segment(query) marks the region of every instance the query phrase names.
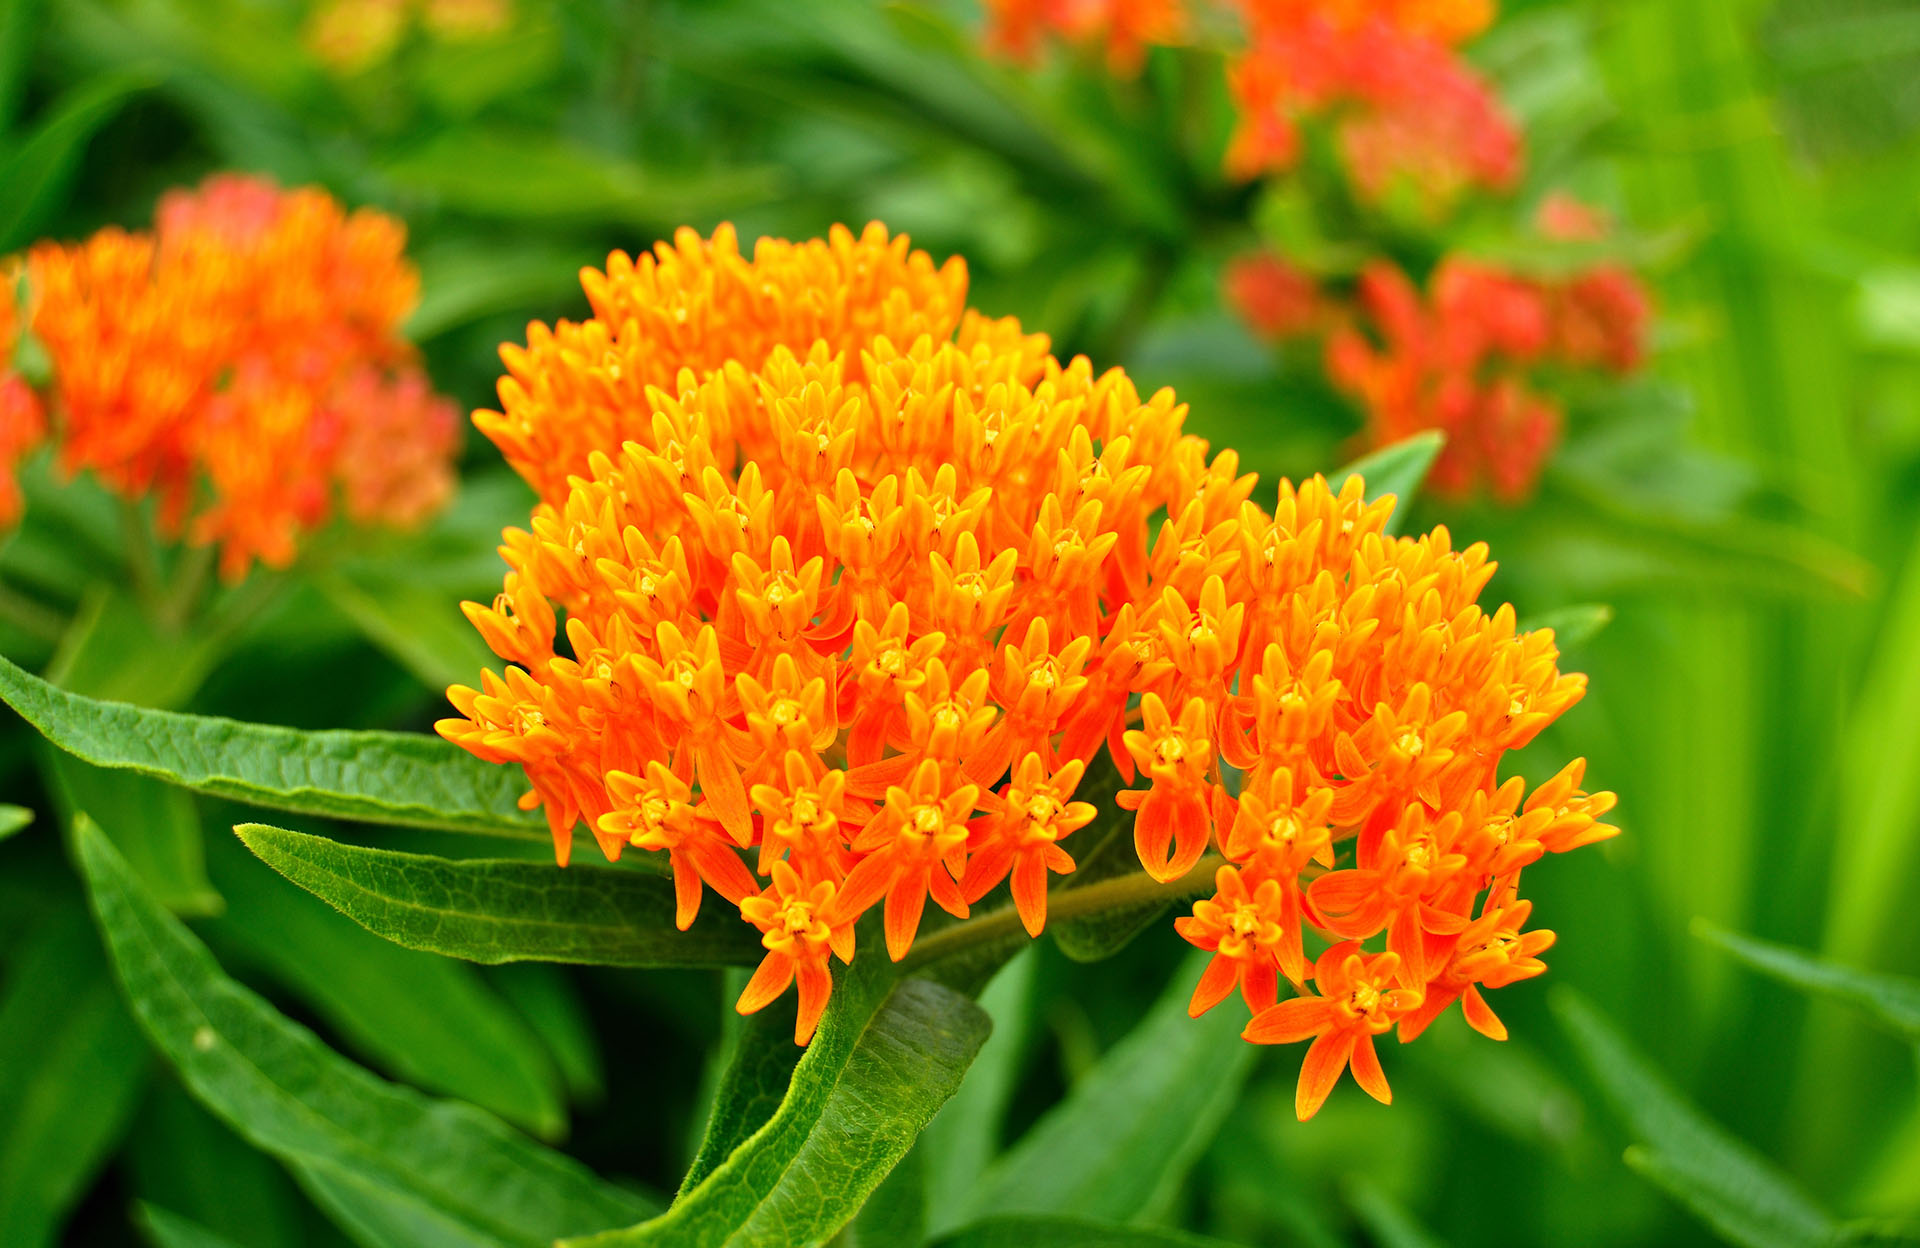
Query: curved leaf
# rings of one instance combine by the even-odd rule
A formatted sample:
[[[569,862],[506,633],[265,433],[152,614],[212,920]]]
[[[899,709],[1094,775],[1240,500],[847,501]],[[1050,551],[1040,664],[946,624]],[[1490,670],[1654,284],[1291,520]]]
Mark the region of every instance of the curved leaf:
[[[1199,1019],[1189,1018],[1186,1005],[1209,955],[1197,951],[1173,980],[1152,1012],[991,1168],[976,1187],[966,1213],[972,1217],[1016,1213],[1084,1215],[1121,1222],[1153,1215],[1170,1206],[1188,1169],[1202,1153],[1236,1098],[1257,1051],[1239,1037],[1246,1018],[1232,998]]]
[[[250,1142],[296,1168],[311,1167],[335,1183],[356,1185],[383,1207],[423,1208],[447,1233],[445,1242],[479,1245],[537,1245],[629,1221],[648,1212],[645,1200],[602,1182],[576,1162],[531,1142],[485,1112],[459,1102],[437,1101],[381,1080],[330,1050],[314,1036],[225,975],[201,942],[146,895],[113,846],[88,818],[74,823],[77,855],[111,959],[140,1024],[197,1098]]]
[[[1866,971],[1811,956],[1800,950],[1725,930],[1702,920],[1696,920],[1693,926],[1695,934],[1727,951],[1741,962],[1795,988],[1827,996],[1862,1009],[1909,1042],[1920,1044],[1920,980]]]
[[[134,1221],[154,1248],[238,1248],[234,1241],[190,1219],[144,1201],[135,1204]]]
[[[543,819],[515,805],[523,781],[519,769],[489,764],[436,737],[421,734],[349,731],[312,732],[139,707],[69,694],[0,657],[0,697],[57,746],[94,765],[152,776],[182,787],[271,808],[343,819],[543,839]]]
[[[26,244],[61,202],[83,150],[96,131],[120,109],[130,96],[152,85],[155,76],[145,71],[125,71],[92,78],[65,94],[46,119],[0,162],[0,186],[7,187],[7,195],[0,199],[0,254]]]
[[[848,1222],[912,1145],[923,1126],[953,1093],[990,1029],[989,1019],[973,1002],[946,987],[923,979],[890,980],[888,971],[867,971],[872,959],[840,976],[826,1015],[795,1070],[788,1094],[772,1117],[704,1180],[682,1195],[667,1213],[639,1226],[574,1242],[573,1248],[615,1248],[622,1245],[692,1248],[783,1248],[825,1240]]]
[[[1386,526],[1387,532],[1396,533],[1401,530],[1414,500],[1445,443],[1445,435],[1437,430],[1429,430],[1377,449],[1330,474],[1328,478],[1336,490],[1343,487],[1348,478],[1358,474],[1365,482],[1367,499],[1371,501],[1390,494],[1396,496],[1397,504]]]
[[[1594,1007],[1564,987],[1552,996],[1551,1005],[1598,1083],[1643,1144],[1628,1151],[1627,1163],[1701,1218],[1724,1240],[1751,1248],[1810,1248],[1833,1243],[1837,1228],[1833,1218],[1772,1163],[1686,1102]]]
[[[27,827],[33,822],[34,816],[32,809],[10,804],[0,804],[0,840],[4,840]]]
[[[574,865],[564,869],[544,863],[513,860],[457,860],[349,845],[316,836],[258,824],[242,824],[234,829],[242,841],[270,866],[376,934],[406,947],[484,963],[541,961],[620,966],[683,967],[755,965],[764,954],[756,930],[717,910],[710,896],[707,919],[685,932],[676,929],[673,885],[665,878],[636,869]]]

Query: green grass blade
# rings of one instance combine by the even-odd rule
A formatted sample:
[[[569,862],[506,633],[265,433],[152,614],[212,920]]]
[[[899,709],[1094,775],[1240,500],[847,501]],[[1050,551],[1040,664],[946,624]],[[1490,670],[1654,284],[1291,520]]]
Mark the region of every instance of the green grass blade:
[[[256,1146],[295,1167],[318,1167],[341,1183],[355,1183],[391,1202],[418,1204],[465,1236],[454,1243],[534,1246],[623,1223],[648,1212],[645,1201],[598,1179],[578,1163],[533,1143],[483,1111],[455,1101],[437,1101],[381,1080],[333,1052],[311,1034],[225,975],[202,943],[149,897],[94,823],[82,817],[75,824],[76,849],[98,923],[121,984],[149,1038],[200,1101]]]
[[[483,963],[541,961],[620,966],[681,967],[756,965],[764,953],[755,930],[728,913],[722,899],[708,895],[704,919],[684,933],[674,926],[674,886],[664,877],[631,867],[558,866],[515,860],[455,860],[348,845],[321,837],[258,824],[243,824],[235,832],[264,862],[373,932],[405,947]]]
[[[1170,1207],[1186,1174],[1205,1149],[1236,1097],[1258,1050],[1239,1038],[1247,1020],[1237,999],[1230,999],[1198,1020],[1188,1017],[1187,1004],[1209,954],[1195,953],[1169,985],[1151,1013],[990,1169],[978,1185],[967,1212],[973,1217],[1007,1214],[1069,1214],[1122,1222],[1149,1217]]]
[[[1586,1065],[1640,1143],[1628,1151],[1627,1163],[1694,1213],[1725,1241],[1750,1248],[1811,1248],[1832,1243],[1837,1228],[1832,1218],[1771,1162],[1687,1103],[1598,1011],[1572,990],[1560,989],[1552,998],[1553,1008]]]
[[[183,787],[270,808],[344,819],[500,835],[544,837],[542,818],[514,805],[523,782],[519,769],[488,764],[436,737],[411,733],[336,731],[312,732],[139,707],[67,693],[0,657],[0,697],[58,747],[96,766],[137,772]]]
[[[1920,1045],[1920,980],[1866,971],[1814,957],[1803,951],[1726,930],[1699,918],[1692,926],[1695,935],[1719,947],[1747,965],[1799,990],[1827,996],[1861,1009],[1909,1041]]]
[[[826,1240],[849,1221],[911,1147],[926,1123],[955,1090],[990,1029],[990,1021],[974,1002],[943,986],[923,979],[891,980],[887,973],[855,968],[838,978],[833,998],[778,1110],[703,1181],[682,1195],[665,1215],[637,1227],[575,1242],[578,1248],[614,1248],[621,1245],[689,1248],[783,1248]]]

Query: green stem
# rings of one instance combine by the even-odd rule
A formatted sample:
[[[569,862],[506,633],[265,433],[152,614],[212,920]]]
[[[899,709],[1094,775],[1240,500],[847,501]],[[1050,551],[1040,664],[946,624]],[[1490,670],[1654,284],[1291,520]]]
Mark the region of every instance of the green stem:
[[[159,621],[166,629],[177,630],[190,620],[204,592],[218,552],[213,544],[188,548],[176,562],[174,583],[159,605]]]
[[[1142,872],[1134,873],[1063,891],[1049,898],[1047,918],[1054,923],[1142,902],[1182,900],[1208,891],[1213,885],[1214,873],[1226,861],[1218,855],[1207,855],[1180,879],[1163,883]],[[936,932],[917,942],[913,950],[901,963],[901,972],[906,974],[970,948],[1010,937],[1023,926],[1016,907],[1006,906],[960,924]]]
[[[151,608],[158,600],[159,563],[146,520],[138,504],[123,500],[121,504],[122,525],[133,589],[139,600]]]

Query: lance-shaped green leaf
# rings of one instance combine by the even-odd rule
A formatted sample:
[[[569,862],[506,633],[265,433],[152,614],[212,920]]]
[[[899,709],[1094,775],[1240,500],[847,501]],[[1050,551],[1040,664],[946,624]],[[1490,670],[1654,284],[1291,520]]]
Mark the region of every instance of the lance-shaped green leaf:
[[[83,911],[72,904],[48,918],[11,953],[0,1004],[0,1242],[21,1248],[56,1242],[62,1222],[113,1150],[139,1099],[152,1063],[137,1027],[119,999]]]
[[[0,804],[0,840],[4,840],[27,827],[33,822],[34,815],[32,810],[20,806],[8,804]]]
[[[190,1219],[147,1202],[140,1202],[135,1206],[134,1221],[154,1248],[238,1248],[234,1241]]]
[[[139,707],[84,697],[56,688],[0,657],[0,697],[57,746],[96,766],[133,771],[186,788],[271,808],[335,818],[500,835],[544,836],[542,818],[515,805],[525,782],[518,768],[491,765],[436,737],[420,734],[347,731],[312,732]]]
[[[1860,1008],[1907,1040],[1920,1045],[1920,980],[1866,971],[1811,956],[1800,950],[1728,931],[1701,919],[1693,924],[1695,934],[1727,951],[1740,961],[1795,988],[1823,995]]]
[[[700,1145],[680,1187],[677,1199],[693,1191],[778,1111],[791,1087],[795,1066],[806,1051],[791,1042],[797,1009],[792,992],[752,1015],[742,1019],[730,1009],[746,982],[744,971],[725,976],[723,990],[728,1010],[720,1073]]]
[[[1069,1217],[1016,1216],[987,1219],[970,1225],[936,1241],[934,1248],[1075,1248],[1232,1248],[1223,1241],[1168,1229],[1136,1227]]]
[[[988,1018],[972,1001],[942,985],[916,978],[895,981],[868,957],[837,979],[832,1000],[778,1110],[700,1183],[682,1194],[668,1212],[640,1226],[578,1241],[571,1248],[616,1248],[628,1245],[656,1248],[785,1248],[825,1240],[845,1225],[906,1153],[927,1121],[953,1093],[991,1027]]]
[[[314,1036],[225,975],[202,943],[151,899],[98,828],[83,817],[74,825],[77,856],[110,957],[137,1019],[194,1096],[247,1140],[301,1172],[308,1167],[385,1209],[423,1210],[417,1221],[445,1232],[421,1241],[481,1246],[547,1245],[557,1238],[627,1223],[649,1211],[643,1199],[601,1181],[579,1164],[532,1142],[485,1112],[460,1102],[435,1100],[382,1080],[331,1051]]]
[[[1723,1240],[1750,1248],[1812,1248],[1833,1243],[1839,1230],[1833,1218],[1772,1163],[1686,1102],[1596,1009],[1570,990],[1560,989],[1550,1002],[1593,1076],[1641,1144],[1627,1152],[1628,1164],[1706,1222]]]
[[[1359,475],[1364,481],[1369,502],[1390,494],[1398,500],[1386,527],[1389,534],[1401,531],[1413,502],[1445,443],[1445,435],[1437,430],[1429,430],[1401,440],[1367,454],[1329,475],[1329,480],[1338,491],[1351,476]]]
[[[1562,607],[1522,621],[1521,628],[1525,630],[1550,629],[1554,631],[1556,644],[1563,653],[1583,646],[1606,628],[1612,622],[1615,613],[1611,605],[1593,603]]]
[[[975,1190],[968,1210],[972,1217],[1018,1213],[1083,1215],[1120,1222],[1152,1217],[1171,1206],[1188,1169],[1203,1152],[1237,1096],[1257,1050],[1239,1038],[1246,1019],[1233,998],[1196,1020],[1186,1010],[1194,987],[1210,955],[1197,951],[1172,981],[1151,1013],[989,1170]]]
[[[125,71],[88,78],[66,93],[23,141],[0,159],[0,184],[9,192],[0,202],[0,252],[10,251],[30,241],[40,226],[59,208],[87,143],[101,126],[111,119],[132,95],[153,85],[151,72]]]
[[[1034,1027],[1034,985],[1038,958],[1034,951],[1025,951],[1013,958],[986,987],[978,1000],[993,1020],[993,1030],[960,1089],[929,1126],[916,1150],[928,1156],[928,1223],[935,1232],[954,1228],[965,1215],[970,1197],[999,1147],[1008,1106],[1013,1099],[1029,1035]]]
[[[662,876],[639,869],[491,859],[457,860],[349,845],[321,837],[258,824],[242,824],[234,831],[262,860],[372,932],[405,947],[483,963],[542,961],[621,966],[690,967],[756,964],[764,954],[756,931],[708,897],[704,917],[684,933],[675,927],[674,885]]]

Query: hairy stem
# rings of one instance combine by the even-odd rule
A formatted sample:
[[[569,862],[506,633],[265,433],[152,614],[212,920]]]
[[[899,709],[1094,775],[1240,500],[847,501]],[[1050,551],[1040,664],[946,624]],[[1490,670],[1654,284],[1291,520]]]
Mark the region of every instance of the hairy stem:
[[[1141,871],[1062,891],[1048,899],[1048,921],[1077,918],[1141,902],[1182,900],[1211,890],[1216,869],[1226,861],[1218,855],[1206,855],[1185,876],[1163,884]],[[1007,905],[965,922],[940,930],[917,942],[911,953],[900,964],[904,974],[976,946],[1007,938],[1024,929],[1016,907]]]

